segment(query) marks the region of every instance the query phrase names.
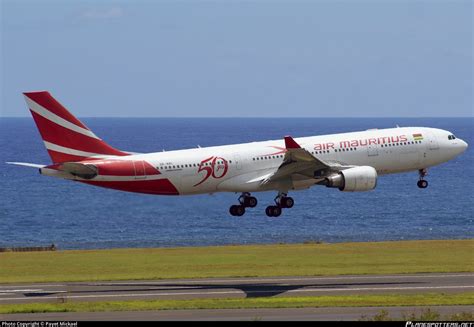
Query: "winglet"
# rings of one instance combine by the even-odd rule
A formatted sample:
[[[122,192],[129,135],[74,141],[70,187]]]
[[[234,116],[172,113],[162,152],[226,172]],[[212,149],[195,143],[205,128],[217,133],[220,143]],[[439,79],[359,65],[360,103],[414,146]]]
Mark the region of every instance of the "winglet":
[[[285,147],[288,149],[294,149],[301,148],[299,144],[290,136],[286,136],[284,137],[285,143]]]

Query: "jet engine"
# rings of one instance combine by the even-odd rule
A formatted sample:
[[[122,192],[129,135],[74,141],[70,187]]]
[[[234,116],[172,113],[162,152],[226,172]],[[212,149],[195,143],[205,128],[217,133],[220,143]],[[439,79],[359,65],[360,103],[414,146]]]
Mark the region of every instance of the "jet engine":
[[[372,167],[368,166],[361,166],[343,170],[335,174],[329,176],[325,178],[324,183],[327,187],[335,188],[339,188],[340,191],[352,192],[365,191],[373,190],[376,186],[377,180],[377,174],[376,170]]]

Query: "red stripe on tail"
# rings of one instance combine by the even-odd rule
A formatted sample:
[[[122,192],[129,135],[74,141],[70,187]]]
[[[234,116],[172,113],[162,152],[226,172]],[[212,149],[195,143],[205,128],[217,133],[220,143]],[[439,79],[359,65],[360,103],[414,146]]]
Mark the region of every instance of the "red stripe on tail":
[[[38,92],[24,92],[23,94],[27,97],[54,114],[78,126],[83,128],[88,129],[84,124],[75,117],[64,107],[57,101],[53,98],[49,92],[45,91],[40,91]]]
[[[54,123],[32,111],[31,113],[43,139],[45,141],[64,147],[70,148],[81,151],[107,155],[113,155],[122,156],[124,153],[115,149],[102,141],[76,132],[67,128]]]
[[[59,152],[52,150],[47,149],[49,150],[47,150],[54,163],[70,162],[74,162],[81,161],[88,158],[85,157],[72,155],[70,154]]]
[[[85,159],[82,153],[75,153],[75,151],[87,152],[105,156],[109,155],[122,156],[130,155],[112,147],[102,140],[80,133],[82,131],[86,133],[90,131],[86,126],[75,117],[46,91],[39,92],[27,92],[23,94],[32,101],[44,108],[47,111],[56,116],[46,115],[48,118],[41,116],[45,114],[43,109],[41,109],[41,115],[35,112],[30,107],[30,110],[43,140],[68,149],[62,149],[48,150],[53,163],[59,163],[71,161],[79,161]],[[54,117],[57,116],[68,122],[77,126],[77,128],[58,119]]]

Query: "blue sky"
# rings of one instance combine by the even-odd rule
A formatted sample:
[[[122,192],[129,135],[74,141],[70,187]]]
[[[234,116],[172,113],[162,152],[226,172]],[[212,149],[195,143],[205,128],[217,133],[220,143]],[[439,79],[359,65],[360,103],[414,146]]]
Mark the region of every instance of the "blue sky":
[[[473,5],[471,1],[355,1],[149,1],[22,1],[2,0],[1,116],[29,116],[20,92],[28,90],[48,90],[77,116],[154,117],[379,117],[473,116]]]

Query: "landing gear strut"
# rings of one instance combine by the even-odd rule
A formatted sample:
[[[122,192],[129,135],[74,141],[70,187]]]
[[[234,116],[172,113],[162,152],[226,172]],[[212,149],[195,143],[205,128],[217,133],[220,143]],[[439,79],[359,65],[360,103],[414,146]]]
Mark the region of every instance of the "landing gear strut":
[[[287,194],[282,192],[279,192],[279,193],[275,199],[275,205],[268,206],[265,211],[267,216],[272,217],[276,217],[280,216],[282,212],[282,208],[292,208],[294,204],[294,202],[293,198],[287,196]]]
[[[428,187],[428,181],[424,180],[424,178],[427,174],[427,169],[420,169],[419,172],[419,176],[420,178],[417,184],[418,187],[423,189]]]
[[[256,206],[258,202],[256,198],[252,196],[251,195],[251,194],[247,192],[243,192],[245,193],[242,193],[238,200],[240,204],[238,205],[232,205],[229,210],[230,214],[233,216],[241,216],[245,214],[245,208],[249,207],[252,208]]]
[[[256,198],[252,196],[251,195],[250,193],[246,192],[245,193],[241,193],[243,194],[238,198],[240,204],[246,207],[254,208],[257,204],[258,202]]]

